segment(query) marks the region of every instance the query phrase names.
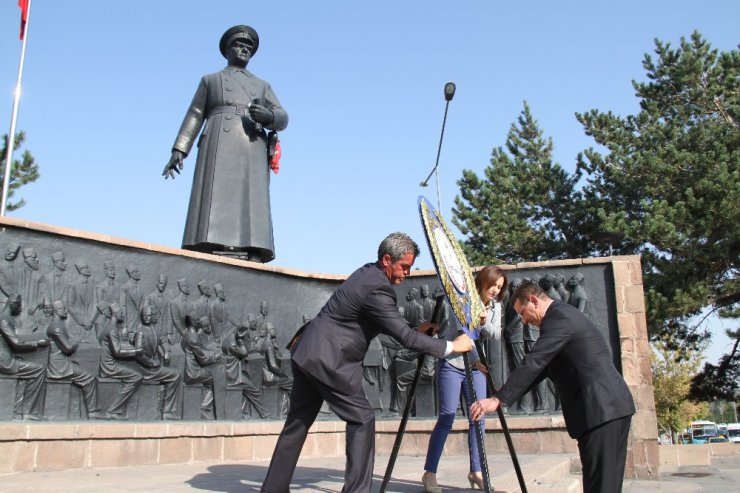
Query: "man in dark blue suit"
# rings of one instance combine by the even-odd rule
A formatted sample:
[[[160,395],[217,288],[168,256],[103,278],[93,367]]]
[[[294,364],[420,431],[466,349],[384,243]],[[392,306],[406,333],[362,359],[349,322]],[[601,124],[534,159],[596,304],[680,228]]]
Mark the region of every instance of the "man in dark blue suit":
[[[590,493],[621,493],[631,418],[635,411],[634,402],[628,387],[614,365],[610,351],[604,338],[593,323],[575,307],[564,302],[552,300],[535,282],[523,281],[512,295],[512,306],[524,324],[531,324],[540,328],[540,337],[520,365],[512,371],[506,382],[494,398],[478,400],[470,408],[471,416],[477,420],[487,412],[495,412],[501,403],[511,407],[535,382],[549,376],[557,388],[568,433],[577,441],[583,469],[583,491]]]
[[[375,414],[362,389],[363,371],[362,363],[371,340],[380,333],[390,335],[407,348],[439,358],[453,352],[468,352],[472,347],[472,340],[465,334],[450,342],[428,336],[422,333],[434,328],[434,324],[426,323],[413,330],[398,312],[394,285],[398,285],[407,277],[420,249],[407,234],[393,233],[383,240],[378,249],[378,261],[361,266],[338,288],[316,317],[301,328],[291,342],[293,383],[289,410],[285,424],[277,443],[262,491],[268,493],[287,493],[306,436],[325,400],[337,416],[346,422],[346,448],[347,454],[344,493],[368,493],[371,487],[374,462]]]

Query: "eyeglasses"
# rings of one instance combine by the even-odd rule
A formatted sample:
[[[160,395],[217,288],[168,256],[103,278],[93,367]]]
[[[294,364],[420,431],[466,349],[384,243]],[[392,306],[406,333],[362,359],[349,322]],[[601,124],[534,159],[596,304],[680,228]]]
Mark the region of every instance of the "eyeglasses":
[[[522,319],[524,319],[523,315],[522,317],[522,312],[526,306],[529,302],[529,300],[528,300],[523,303],[518,311],[516,311],[516,314]]]

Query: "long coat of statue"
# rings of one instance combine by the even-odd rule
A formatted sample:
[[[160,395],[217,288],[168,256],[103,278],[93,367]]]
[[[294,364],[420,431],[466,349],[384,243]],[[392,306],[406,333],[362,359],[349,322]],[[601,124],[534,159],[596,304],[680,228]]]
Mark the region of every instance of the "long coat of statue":
[[[253,250],[259,252],[263,262],[274,259],[274,247],[269,190],[269,171],[266,129],[281,131],[287,126],[288,117],[268,83],[256,77],[246,70],[230,66],[223,70],[203,77],[182,124],[173,148],[188,154],[205,120],[205,127],[198,143],[199,148],[182,248],[212,252],[232,248],[237,251]],[[273,111],[275,121],[268,125],[256,124],[249,116],[248,106],[255,101]]]

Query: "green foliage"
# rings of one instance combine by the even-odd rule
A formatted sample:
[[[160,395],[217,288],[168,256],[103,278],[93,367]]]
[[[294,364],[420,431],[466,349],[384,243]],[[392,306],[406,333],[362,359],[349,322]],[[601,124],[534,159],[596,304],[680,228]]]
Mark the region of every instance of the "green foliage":
[[[738,404],[737,402],[721,400],[710,403],[709,408],[709,420],[719,424],[722,423],[732,423],[737,422],[738,416]],[[724,436],[727,436],[726,432]]]
[[[577,253],[581,235],[572,227],[576,213],[577,194],[574,189],[577,178],[570,176],[557,164],[552,162],[552,140],[544,138],[526,103],[517,123],[511,126],[506,143],[506,150],[499,148],[493,150],[490,166],[485,169],[485,180],[481,180],[472,171],[464,170],[462,179],[458,181],[462,197],[455,197],[453,222],[467,238],[463,246],[471,262],[478,264],[505,262],[512,263],[526,259],[535,260],[570,257]]]
[[[26,184],[37,180],[40,176],[35,160],[29,151],[25,150],[22,154],[20,160],[14,158],[12,161],[11,172],[9,183],[9,188],[7,194],[6,210],[10,211],[17,210],[26,203],[23,199],[16,202],[10,202],[16,190]],[[8,146],[8,134],[2,135],[3,145],[0,151],[0,183],[0,190],[2,190]],[[15,136],[14,147],[14,156],[16,151],[20,149],[25,139],[25,132],[20,132]]]
[[[659,428],[669,432],[673,435],[680,432],[687,427],[688,423],[703,416],[706,407],[689,400],[692,377],[699,368],[701,357],[701,352],[683,349],[679,354],[660,344],[652,344],[650,352],[656,412]]]
[[[626,249],[642,255],[648,308],[648,322],[652,334],[677,343],[694,342],[704,337],[685,322],[707,305],[727,310],[740,301],[737,276],[740,240],[740,176],[738,114],[738,76],[740,72],[740,51],[718,54],[695,32],[689,41],[682,39],[678,50],[656,40],[657,63],[647,54],[643,62],[649,82],[632,82],[640,99],[640,113],[622,118],[595,110],[576,116],[589,135],[609,151],[603,156],[591,148],[578,156],[578,169],[588,174],[588,195],[605,229],[623,232],[630,243]]]
[[[737,385],[740,380],[740,360],[738,346],[740,342],[740,330],[728,330],[727,335],[735,340],[732,350],[721,357],[717,366],[707,361],[701,371],[693,378],[690,396],[694,399],[699,400],[709,398],[717,398],[732,401],[737,401],[740,393],[738,390]]]
[[[641,255],[650,336],[670,349],[699,346],[708,336],[692,320],[707,305],[721,317],[737,317],[740,312],[740,281],[737,276],[740,257],[740,128],[740,50],[718,53],[696,31],[675,50],[670,44],[655,40],[655,60],[647,53],[643,61],[647,81],[632,83],[640,103],[640,113],[623,117],[596,109],[575,116],[599,147],[578,153],[575,173],[569,174],[552,161],[552,140],[545,140],[527,104],[508,134],[505,149],[495,148],[483,179],[467,169],[458,183],[461,191],[455,202],[453,222],[465,236],[464,247],[474,264],[544,260],[568,257],[597,256],[608,253]],[[710,379],[712,386],[722,381],[724,394],[737,390],[740,353],[735,349]]]

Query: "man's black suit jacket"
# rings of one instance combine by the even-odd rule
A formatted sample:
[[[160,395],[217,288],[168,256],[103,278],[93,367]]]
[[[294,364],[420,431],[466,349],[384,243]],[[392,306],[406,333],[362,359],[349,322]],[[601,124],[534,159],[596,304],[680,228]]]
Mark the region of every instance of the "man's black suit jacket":
[[[572,438],[577,438],[595,427],[612,420],[634,414],[635,408],[631,394],[623,378],[615,367],[605,340],[594,324],[574,306],[558,301],[553,301],[546,311],[540,326],[540,337],[519,367],[513,370],[505,384],[497,395],[500,400],[509,406],[516,402],[541,376],[549,376],[557,387],[568,432]]]
[[[407,348],[436,357],[442,356],[446,349],[446,341],[427,336],[412,329],[398,311],[395,292],[388,278],[377,263],[368,263],[354,272],[334,293],[316,317],[303,327],[292,352],[292,360],[304,370],[325,385],[349,394],[355,394],[362,391],[363,361],[371,340],[381,332],[392,336]]]

